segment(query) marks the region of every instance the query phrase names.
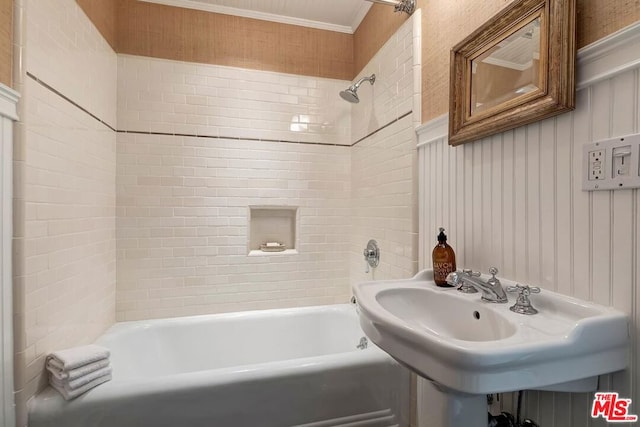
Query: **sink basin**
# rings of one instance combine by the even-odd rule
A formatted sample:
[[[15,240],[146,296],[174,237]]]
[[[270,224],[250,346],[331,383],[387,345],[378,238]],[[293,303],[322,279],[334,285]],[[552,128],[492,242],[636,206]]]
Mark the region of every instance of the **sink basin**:
[[[425,289],[413,288],[393,288],[380,291],[375,297],[382,308],[418,330],[422,329],[442,338],[451,338],[464,341],[493,341],[506,338],[513,335],[516,331],[516,326],[502,315],[490,309],[471,300],[456,298],[450,293],[443,293],[440,298],[433,298],[432,293]]]
[[[397,360],[423,376],[454,391],[475,394],[494,393],[525,389],[546,389],[558,391],[586,391],[594,388],[598,375],[625,369],[628,363],[629,332],[627,315],[612,308],[580,300],[545,290],[531,297],[532,304],[540,311],[537,315],[528,316],[512,312],[508,309],[515,301],[515,295],[509,295],[510,301],[506,304],[487,303],[480,300],[480,294],[463,294],[452,288],[440,288],[434,285],[432,271],[426,270],[407,280],[365,282],[354,286],[354,293],[358,301],[360,322],[363,329],[373,342]],[[501,278],[504,288],[515,283]]]

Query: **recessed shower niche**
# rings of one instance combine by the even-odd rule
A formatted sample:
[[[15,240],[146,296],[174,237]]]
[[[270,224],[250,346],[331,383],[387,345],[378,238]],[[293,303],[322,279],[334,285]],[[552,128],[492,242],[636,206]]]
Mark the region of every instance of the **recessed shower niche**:
[[[297,218],[298,208],[294,206],[250,206],[249,211],[248,255],[252,256],[264,255],[293,254],[298,253],[296,249],[297,227]]]

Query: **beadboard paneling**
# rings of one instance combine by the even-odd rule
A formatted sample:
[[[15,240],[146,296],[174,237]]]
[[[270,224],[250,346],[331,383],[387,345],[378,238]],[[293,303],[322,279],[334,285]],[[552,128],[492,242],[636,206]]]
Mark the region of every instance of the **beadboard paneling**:
[[[499,275],[543,288],[612,306],[629,314],[633,325],[633,354],[629,370],[601,377],[600,390],[612,390],[639,403],[638,350],[637,330],[639,325],[638,306],[640,302],[638,291],[640,240],[638,236],[640,190],[583,192],[581,188],[582,166],[582,145],[596,140],[639,132],[640,73],[636,67],[585,88],[577,92],[577,109],[572,112],[454,148],[447,145],[446,135],[419,148],[420,187],[419,192],[421,217],[420,236],[428,242],[434,237],[438,225],[447,228],[461,267],[485,271],[494,264],[501,270]],[[528,392],[524,402],[524,414],[546,427],[605,426],[605,421],[589,419],[592,394]],[[423,268],[431,265],[429,244],[424,244],[419,259]],[[635,402],[632,413],[640,412]]]

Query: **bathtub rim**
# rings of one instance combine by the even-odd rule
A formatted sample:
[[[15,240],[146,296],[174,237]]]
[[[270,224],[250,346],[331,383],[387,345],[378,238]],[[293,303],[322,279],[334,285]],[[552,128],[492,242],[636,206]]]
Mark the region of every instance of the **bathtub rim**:
[[[305,312],[343,312],[354,317],[355,321],[359,323],[359,319],[356,310],[356,306],[351,303],[339,303],[333,304],[296,307],[261,309],[243,311],[193,315],[162,318],[120,321],[116,322],[103,332],[93,343],[99,344],[105,337],[109,337],[116,334],[124,329],[129,330],[147,329],[151,327],[185,324],[194,324],[201,323],[212,320],[226,320],[247,319],[252,318],[257,319],[270,317],[276,314],[283,316],[292,316],[301,314]]]
[[[114,379],[71,401],[64,401],[63,397],[51,387],[47,387],[29,402],[29,413],[50,414],[68,410],[74,411],[84,407],[93,407],[105,404],[121,402],[144,395],[170,396],[183,392],[254,381],[287,378],[363,366],[390,365],[400,364],[370,341],[369,345],[366,349],[336,353],[234,366],[221,368],[149,377],[140,377],[124,379]],[[259,319],[263,317],[301,314],[320,311],[344,313],[353,317],[353,321],[359,325],[356,307],[349,303],[329,305],[271,309],[189,316],[174,318],[119,322],[113,325],[94,342],[99,344],[101,339],[111,334],[116,335],[131,328],[142,329],[161,324],[187,324],[223,319],[234,320],[240,318]]]

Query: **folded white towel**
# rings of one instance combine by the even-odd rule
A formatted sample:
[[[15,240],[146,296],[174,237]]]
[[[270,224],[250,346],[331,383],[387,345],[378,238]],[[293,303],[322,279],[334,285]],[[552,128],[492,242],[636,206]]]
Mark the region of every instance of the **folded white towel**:
[[[98,378],[108,375],[112,374],[112,369],[109,365],[107,367],[100,369],[89,374],[85,375],[73,380],[61,380],[57,378],[52,374],[50,376],[50,383],[70,390],[74,390],[78,389],[83,386]]]
[[[109,349],[92,344],[58,351],[51,353],[47,358],[47,364],[57,368],[63,371],[69,371],[94,362],[104,359],[108,359],[110,355]]]
[[[58,364],[52,359],[47,362],[46,369],[58,380],[67,380],[71,381],[75,379],[92,373],[108,366],[110,363],[109,359],[104,359],[78,367],[74,369],[67,371],[61,369],[59,364]]]
[[[65,400],[70,400],[75,398],[97,386],[112,379],[112,375],[110,374],[101,377],[97,378],[90,382],[76,389],[71,389],[66,385],[60,386],[52,382],[51,386],[59,392],[63,396]]]

